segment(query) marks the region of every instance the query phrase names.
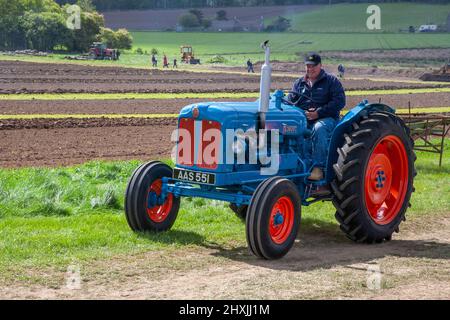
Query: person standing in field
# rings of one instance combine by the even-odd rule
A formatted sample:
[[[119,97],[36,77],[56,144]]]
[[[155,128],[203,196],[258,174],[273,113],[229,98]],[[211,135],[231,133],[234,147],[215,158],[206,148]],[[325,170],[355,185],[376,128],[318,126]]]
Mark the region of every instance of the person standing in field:
[[[163,60],[163,68],[168,68],[169,66],[167,57],[164,53]]]
[[[338,74],[339,78],[343,78],[344,77],[345,69],[343,65],[341,64],[339,64],[338,67]]]
[[[177,60],[178,59],[174,58],[173,63],[173,68],[177,68]]]
[[[157,66],[157,62],[156,58],[154,54],[153,53],[151,58],[152,66],[152,67],[156,67]]]
[[[251,72],[254,73],[253,64],[250,59],[248,59],[247,64],[247,70],[249,74]]]

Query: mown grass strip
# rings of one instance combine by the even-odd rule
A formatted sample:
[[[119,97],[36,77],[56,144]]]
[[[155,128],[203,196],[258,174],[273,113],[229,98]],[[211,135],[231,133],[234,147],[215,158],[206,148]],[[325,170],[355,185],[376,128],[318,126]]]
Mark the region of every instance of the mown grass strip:
[[[399,79],[379,78],[374,78],[354,77],[345,77],[345,80],[351,80],[379,82],[388,82],[401,83],[416,84],[420,84],[441,85],[450,85],[450,83],[449,82],[435,81],[423,81],[419,80]]]
[[[208,99],[231,98],[235,99],[242,98],[257,98],[260,94],[257,92],[249,92],[237,93],[225,92],[203,93],[191,93],[185,92],[187,93],[76,93],[56,94],[52,93],[38,94],[6,94],[0,95],[0,100],[116,100],[139,99],[159,99],[163,100],[172,99],[192,99],[201,98]]]
[[[413,107],[415,108],[411,108],[411,113],[443,113],[450,112],[450,107]],[[396,113],[402,114],[406,114],[409,113],[409,109],[403,108],[398,108],[400,109],[396,109]]]
[[[441,93],[450,92],[450,87],[443,88],[407,88],[403,89],[381,90],[347,90],[346,93],[347,96],[371,95],[401,95],[410,94],[433,93]]]
[[[187,92],[185,93],[73,93],[57,94],[53,93],[37,94],[4,94],[0,95],[0,100],[116,100],[137,99],[141,100],[146,99],[159,99],[163,100],[168,99],[195,99],[199,98],[206,99],[210,99],[229,98],[233,99],[248,98],[259,98],[259,92],[244,92],[234,93],[230,92],[198,93],[191,93]],[[354,96],[385,95],[402,95],[409,94],[432,93],[441,93],[450,92],[450,87],[443,88],[426,88],[379,90],[346,90],[346,96]]]
[[[105,118],[109,119],[130,118],[171,118],[178,117],[178,114],[18,114],[16,115],[6,114],[4,115],[0,115],[0,120],[6,120],[15,119],[19,120],[38,119],[66,119],[70,118],[75,119],[88,119]]]

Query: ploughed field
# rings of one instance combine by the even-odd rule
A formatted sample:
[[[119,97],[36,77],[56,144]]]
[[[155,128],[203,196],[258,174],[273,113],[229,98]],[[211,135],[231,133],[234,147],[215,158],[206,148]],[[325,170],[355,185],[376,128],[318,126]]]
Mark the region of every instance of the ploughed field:
[[[154,69],[139,69],[9,61],[0,61],[0,93],[4,98],[14,93],[14,99],[0,99],[0,167],[53,166],[75,164],[94,159],[142,159],[169,158],[172,147],[170,140],[171,133],[176,127],[176,115],[184,105],[207,100],[220,101],[254,101],[259,88],[259,76],[242,73],[221,71],[209,72],[194,72]],[[384,79],[355,79],[359,74],[350,74],[342,82],[348,93],[347,108],[352,107],[365,98],[375,102],[381,101],[396,108],[418,108],[450,106],[450,92],[389,94],[389,90],[427,88],[450,88],[450,84],[409,80],[395,81]],[[153,99],[128,99],[134,93],[209,93],[213,95],[219,93],[249,93],[249,97],[231,98],[175,98]],[[278,73],[276,67],[272,79],[272,89],[289,90],[298,74],[293,72]],[[27,100],[28,94],[63,94],[75,93],[80,99],[43,100],[37,99]],[[101,94],[122,93],[125,98],[102,99]],[[357,94],[356,90],[381,90],[378,95]],[[99,94],[94,100],[81,96],[91,93]],[[26,119],[21,119],[19,115],[31,115]]]

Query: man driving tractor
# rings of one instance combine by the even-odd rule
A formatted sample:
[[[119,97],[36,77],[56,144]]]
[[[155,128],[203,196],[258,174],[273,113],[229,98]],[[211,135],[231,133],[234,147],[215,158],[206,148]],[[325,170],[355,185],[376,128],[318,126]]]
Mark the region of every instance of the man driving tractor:
[[[324,173],[324,169],[326,165],[328,146],[328,142],[335,127],[339,120],[340,112],[345,105],[346,101],[344,89],[340,81],[334,76],[325,72],[322,68],[321,57],[316,53],[311,53],[306,56],[304,61],[306,74],[294,82],[292,90],[287,99],[306,110],[306,115],[308,122],[308,126],[312,131],[312,158],[317,160],[309,178],[311,180],[322,180]]]

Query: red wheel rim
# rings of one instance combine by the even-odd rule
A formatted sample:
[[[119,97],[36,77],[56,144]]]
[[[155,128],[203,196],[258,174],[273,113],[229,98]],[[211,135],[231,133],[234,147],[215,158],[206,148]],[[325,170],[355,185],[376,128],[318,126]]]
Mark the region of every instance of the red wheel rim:
[[[157,223],[163,222],[167,217],[171,210],[173,202],[173,195],[169,192],[165,201],[162,205],[157,205],[151,208],[148,208],[149,199],[148,198],[151,193],[155,193],[158,197],[161,193],[162,189],[162,180],[158,179],[153,182],[149,188],[147,195],[146,203],[147,213],[151,220]]]
[[[380,225],[385,225],[393,221],[401,209],[407,191],[408,179],[408,159],[405,147],[399,136],[389,135],[380,140],[375,147],[369,159],[365,175],[365,182],[364,187],[366,207],[373,221]]]
[[[294,222],[294,206],[291,199],[286,196],[282,196],[284,197],[279,198],[272,208],[270,217],[269,226],[269,230],[270,236],[273,242],[277,244],[281,244],[285,242],[288,238],[292,230]]]

